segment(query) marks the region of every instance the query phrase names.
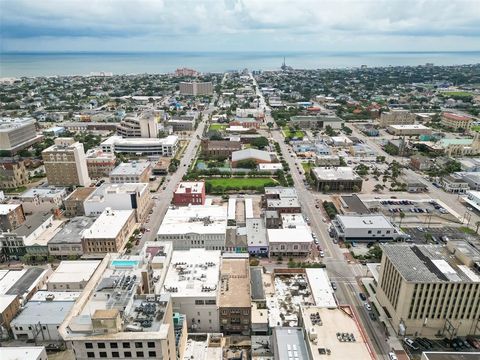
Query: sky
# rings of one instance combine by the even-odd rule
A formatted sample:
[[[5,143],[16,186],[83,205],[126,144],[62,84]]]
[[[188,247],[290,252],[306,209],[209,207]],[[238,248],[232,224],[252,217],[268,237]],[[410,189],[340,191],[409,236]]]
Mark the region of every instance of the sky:
[[[148,51],[156,52],[199,51],[223,52],[228,51],[325,51],[329,52],[388,51],[480,51],[480,0],[224,0],[0,0],[0,52],[59,51],[100,51],[125,52]]]

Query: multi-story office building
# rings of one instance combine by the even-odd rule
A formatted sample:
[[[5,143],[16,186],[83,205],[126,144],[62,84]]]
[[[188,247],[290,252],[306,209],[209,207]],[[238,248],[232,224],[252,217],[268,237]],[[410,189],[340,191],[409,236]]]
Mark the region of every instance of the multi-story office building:
[[[421,124],[396,124],[392,125],[388,125],[386,131],[396,136],[412,136],[429,135],[432,133],[432,129]]]
[[[303,129],[323,129],[329,126],[334,129],[340,129],[344,120],[336,116],[328,116],[325,115],[321,116],[291,116],[291,124],[295,126],[296,125]]]
[[[201,181],[202,182],[180,182],[177,186],[176,190],[174,191],[172,203],[177,206],[198,205],[204,205],[206,196],[205,189],[205,182]]]
[[[84,254],[105,254],[109,252],[119,252],[124,246],[135,227],[135,214],[134,210],[114,210],[107,208],[87,230],[83,234],[83,239],[82,241]]]
[[[224,250],[225,246],[227,223],[227,207],[218,205],[192,205],[187,207],[180,207],[172,209],[168,209],[158,231],[157,236],[157,241],[167,241],[172,242],[174,250],[187,250],[193,248],[204,248],[208,250]]]
[[[471,127],[473,120],[471,117],[469,117],[462,115],[458,115],[453,113],[443,112],[441,118],[441,124],[449,128],[456,130],[462,129],[466,131],[469,131]]]
[[[85,188],[78,188],[73,191],[64,201],[65,212],[65,216],[70,217],[81,216],[85,215],[84,203],[85,199],[89,197],[91,193],[93,193],[96,189],[92,187]]]
[[[43,136],[36,134],[35,124],[35,120],[31,118],[10,118],[2,117],[0,120],[0,150],[4,150],[9,151],[12,156],[21,150],[27,148],[33,144],[42,140]]]
[[[376,294],[378,302],[385,309],[391,323],[396,332],[402,335],[415,336],[452,338],[456,336],[465,336],[471,334],[478,325],[480,314],[480,277],[479,273],[480,255],[478,249],[463,241],[448,241],[447,246],[435,245],[387,245],[382,247],[383,252]]]
[[[199,96],[206,95],[212,95],[213,93],[213,86],[212,82],[182,82],[179,84],[180,94],[183,95]]]
[[[42,156],[49,185],[60,186],[82,186],[86,187],[90,186],[91,182],[88,172],[83,144],[79,142],[75,142],[74,138],[57,138],[54,145],[46,149],[42,152]]]
[[[18,198],[22,205],[25,213],[42,212],[51,211],[60,208],[67,193],[65,188],[56,188],[54,187],[44,188],[38,187],[40,188],[31,188],[21,194]]]
[[[77,360],[87,360],[93,358],[124,359],[137,358],[147,358],[169,360],[176,360],[175,341],[172,306],[170,295],[166,294],[157,295],[153,293],[153,279],[151,265],[148,258],[140,256],[121,257],[117,254],[107,254],[97,269],[61,326],[59,332],[66,343],[67,348],[73,351]]]
[[[157,122],[153,114],[144,114],[140,117],[136,116],[126,116],[120,123],[117,127],[117,134],[123,137],[128,138],[134,137],[141,138],[157,138],[158,132]]]
[[[363,180],[351,167],[338,167],[334,168],[326,167],[317,167],[311,169],[311,174],[314,180],[316,189],[318,191],[322,191],[326,192],[333,191],[361,192]]]
[[[98,148],[88,150],[86,154],[86,161],[87,165],[88,173],[91,179],[98,179],[109,175],[110,172],[115,168],[116,162],[116,157],[114,153],[107,153]]]
[[[173,310],[186,315],[189,332],[219,332],[219,326],[218,301],[217,299],[219,292],[219,277],[221,252],[200,248],[186,251],[173,251],[171,260],[164,283],[162,291],[170,294],[173,304]]]
[[[390,125],[410,125],[415,124],[416,118],[416,114],[412,113],[407,110],[399,109],[393,109],[387,112],[382,112],[380,117],[378,121],[380,126],[385,128]]]
[[[166,121],[166,125],[171,126],[172,126],[174,132],[181,131],[193,131],[195,127],[195,116],[191,115],[182,115],[180,116],[176,116]]]
[[[171,135],[164,138],[123,138],[120,136],[112,136],[103,142],[101,144],[102,150],[106,152],[114,152],[131,154],[142,155],[158,155],[170,157],[174,156],[178,148],[178,137],[174,135]]]
[[[250,278],[250,268],[248,258],[244,259],[234,258],[224,258],[221,260],[220,271],[220,278],[218,302],[219,310],[220,328],[220,332],[227,334],[244,334],[248,335],[250,333],[251,315]]]
[[[115,184],[130,183],[148,183],[149,181],[151,170],[151,163],[147,161],[142,161],[140,162],[134,161],[131,162],[119,164],[116,168],[111,171],[109,175],[110,182]]]
[[[6,231],[9,230],[13,230],[25,222],[25,214],[23,208],[21,204],[0,204],[0,230]]]
[[[25,166],[25,162],[22,160],[17,160],[10,158],[4,158],[0,160],[0,189],[14,189],[23,186],[28,183],[29,179],[28,171]]]
[[[85,216],[99,216],[107,207],[116,210],[134,210],[137,222],[143,222],[146,218],[153,204],[151,198],[148,183],[132,183],[114,184],[104,183],[93,192],[84,202]]]
[[[383,215],[337,215],[332,222],[334,235],[336,238],[345,241],[384,241],[391,240],[406,239],[407,235],[398,227],[392,223]]]

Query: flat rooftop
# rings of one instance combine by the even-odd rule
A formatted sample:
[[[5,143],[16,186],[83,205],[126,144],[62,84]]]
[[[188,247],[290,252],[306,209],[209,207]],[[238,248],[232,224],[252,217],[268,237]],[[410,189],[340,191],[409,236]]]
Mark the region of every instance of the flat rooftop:
[[[426,130],[430,129],[430,128],[421,124],[400,124],[396,125],[389,125],[389,127],[398,130]]]
[[[431,352],[427,351],[422,353],[422,360],[477,360],[480,356],[480,352]]]
[[[310,243],[313,241],[310,229],[306,227],[300,227],[294,228],[272,229],[267,229],[269,243],[286,243],[290,242],[295,243]]]
[[[45,347],[41,346],[34,346],[6,347],[2,346],[0,349],[0,358],[3,360],[35,360],[39,359],[42,354],[46,356]]]
[[[371,212],[368,208],[359,197],[355,194],[353,195],[347,195],[341,196],[341,198],[342,204],[345,210],[349,212],[353,212],[359,214],[368,214]]]
[[[250,270],[250,282],[251,294],[251,298],[253,301],[258,300],[265,300],[265,293],[263,285],[263,271],[262,267],[251,267]]]
[[[64,224],[62,229],[48,242],[49,245],[54,244],[77,243],[81,243],[82,238],[85,231],[95,222],[96,218],[90,217],[80,216],[82,217],[76,217],[71,219]]]
[[[199,182],[180,182],[177,187],[175,191],[175,193],[179,194],[186,193],[201,194],[206,184],[202,181]]]
[[[220,267],[221,252],[216,250],[207,250],[200,248],[196,248],[186,251],[173,251],[173,253],[165,280],[163,291],[171,293],[171,297],[216,297],[218,290]]]
[[[273,335],[276,339],[276,348],[274,352],[277,356],[279,360],[310,360],[310,356],[308,355],[308,351],[306,345],[306,341],[302,327],[273,327]]]
[[[119,210],[106,209],[102,213],[97,219],[83,234],[85,238],[92,239],[109,239],[116,238],[122,229],[125,224],[135,211],[133,210]]]
[[[246,223],[247,245],[252,247],[257,246],[264,246],[264,247],[268,246],[267,235],[265,224],[263,218],[246,218]]]
[[[97,268],[100,263],[100,260],[82,260],[80,261],[61,261],[57,268],[48,280],[48,283],[66,283],[85,282],[89,280]]]
[[[20,204],[0,204],[0,215],[6,215],[13,211],[17,208],[21,206]]]
[[[300,213],[293,214],[287,213],[283,213],[281,214],[282,222],[282,227],[285,228],[295,228],[299,226],[307,226],[307,224],[302,214]]]
[[[348,229],[357,228],[364,229],[390,229],[394,227],[387,218],[383,215],[337,215],[337,219]]]
[[[120,136],[112,136],[100,144],[103,145],[108,145],[133,146],[154,146],[169,145],[173,145],[178,142],[178,137],[174,135],[170,135],[164,138],[123,138]]]
[[[66,195],[66,189],[64,188],[60,188],[50,187],[48,188],[33,188],[29,189],[21,194],[19,197],[20,199],[25,198],[39,197],[40,198],[55,198],[57,197]]]
[[[250,308],[251,304],[249,270],[249,263],[248,259],[222,259],[221,263],[220,280],[221,278],[220,284],[219,307],[239,307]]]
[[[53,217],[53,214],[49,212],[35,213],[29,216],[27,216],[25,222],[20,225],[20,226],[11,232],[19,236],[28,237],[37,230],[40,226]]]
[[[306,340],[308,346],[310,347],[312,356],[311,360],[322,360],[326,359],[339,360],[351,359],[360,360],[372,360],[376,358],[371,355],[367,340],[363,337],[358,320],[354,317],[350,317],[347,312],[354,314],[351,309],[347,307],[346,312],[339,308],[333,309],[328,309],[315,306],[303,306],[301,309],[305,329],[309,334]],[[345,334],[350,339],[354,339],[354,341],[343,341],[337,337],[337,333]],[[329,356],[320,353],[327,349],[331,350]]]
[[[43,277],[48,270],[43,268],[35,267],[25,269],[21,270],[7,270],[0,272],[0,294],[13,295],[17,295],[21,297],[37,284]]]
[[[207,335],[200,334],[198,335],[194,334],[189,334],[188,338],[185,345],[184,355],[181,360],[223,360],[223,347],[221,344],[221,334],[205,334]],[[215,345],[211,346],[210,342],[212,337],[216,337],[218,339]]]
[[[87,187],[85,188],[78,188],[73,191],[65,200],[76,201],[82,201],[86,199],[89,195],[97,189],[93,187]]]
[[[140,162],[134,161],[131,162],[125,163],[121,163],[110,172],[109,176],[115,176],[136,175],[140,176],[139,175],[143,174],[144,171],[148,169],[151,164],[149,163],[151,162],[143,161]]]
[[[29,301],[76,301],[77,297],[78,299],[82,293],[75,291],[54,291],[40,290],[35,293]]]
[[[329,181],[342,180],[359,180],[361,179],[354,170],[350,167],[316,167],[312,169],[312,170],[316,179],[319,180]]]
[[[335,301],[334,291],[331,285],[329,278],[325,269],[319,268],[307,268],[305,270],[306,274],[315,303],[318,307],[327,308],[336,308],[337,306],[336,299]]]
[[[75,300],[71,301],[29,301],[24,305],[24,309],[12,320],[12,325],[33,324],[61,324],[73,306]]]
[[[277,186],[279,187],[267,187],[263,190],[265,190],[265,195],[276,195],[280,198],[294,197],[296,198],[297,197],[297,193],[295,188],[293,187],[283,187]]]
[[[62,224],[66,221],[63,219],[59,220],[53,219],[47,228],[35,237],[24,239],[24,246],[40,246],[47,247],[48,243],[61,229]]]
[[[165,215],[157,234],[159,235],[180,234],[187,234],[191,233],[198,234],[225,234],[227,225],[227,206],[213,205],[191,205],[186,207],[170,208]]]
[[[0,313],[4,313],[3,312],[17,297],[17,295],[0,295]]]
[[[35,123],[36,121],[35,119],[27,117],[21,118],[0,117],[0,132],[7,132],[12,130],[16,128],[22,127],[27,125]]]
[[[279,199],[275,199],[269,198],[267,200],[267,207],[270,208],[285,208],[292,207],[296,208],[300,207],[300,205],[299,200],[295,197],[283,197]]]
[[[480,283],[480,278],[475,271],[460,263],[452,255],[448,249],[440,245],[387,245],[382,247],[384,254],[391,261],[393,265],[406,281],[413,282],[457,282]]]
[[[116,184],[104,183],[93,192],[84,202],[99,202],[104,201],[106,197],[110,195],[123,194],[129,194],[142,193],[148,190],[149,183],[122,183]]]

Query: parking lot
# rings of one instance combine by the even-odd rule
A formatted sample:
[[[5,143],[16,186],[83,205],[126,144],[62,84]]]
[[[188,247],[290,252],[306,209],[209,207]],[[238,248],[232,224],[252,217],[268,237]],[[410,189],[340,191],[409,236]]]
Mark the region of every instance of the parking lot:
[[[374,211],[378,211],[389,217],[394,221],[403,225],[412,224],[429,226],[432,225],[442,225],[454,222],[458,222],[457,218],[451,214],[447,210],[434,200],[418,200],[396,199],[392,199],[390,200],[384,200],[370,201],[367,206]],[[401,212],[405,215],[403,219],[401,219]]]
[[[412,242],[419,244],[431,243],[432,244],[441,244],[451,240],[467,240],[472,236],[464,233],[460,231],[454,227],[420,227],[410,228],[404,229],[407,234],[411,236]]]
[[[455,338],[451,340],[446,338],[436,339],[428,339],[420,337],[413,338],[407,338],[414,341],[410,347],[404,340],[404,346],[405,350],[411,359],[420,359],[422,352],[427,351],[452,352],[452,353],[459,352],[478,352],[480,348],[480,339],[475,337],[461,338]]]

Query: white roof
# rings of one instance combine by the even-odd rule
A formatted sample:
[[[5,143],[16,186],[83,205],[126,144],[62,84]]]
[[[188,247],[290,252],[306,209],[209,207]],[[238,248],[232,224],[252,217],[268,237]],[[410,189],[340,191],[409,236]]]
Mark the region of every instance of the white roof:
[[[190,193],[197,194],[201,194],[205,185],[206,184],[202,181],[198,181],[200,182],[180,182],[177,187],[175,191],[175,193],[184,193],[188,192],[185,190],[190,189]]]
[[[0,313],[4,313],[3,312],[17,297],[17,295],[0,295]]]
[[[287,213],[283,213],[281,214],[282,222],[282,227],[285,228],[303,226],[307,226],[307,224],[302,214],[300,213],[295,213],[291,214]]]
[[[265,170],[279,170],[283,169],[283,167],[281,163],[263,163],[258,165],[260,171]]]
[[[313,297],[316,305],[320,307],[332,308],[336,308],[337,306],[334,295],[329,278],[325,269],[317,268],[308,268],[305,269],[308,281],[309,282]]]
[[[30,299],[30,301],[72,301],[76,301],[80,296],[83,293],[79,291],[54,291],[42,290],[36,292]]]
[[[100,260],[83,260],[81,261],[62,261],[58,267],[48,280],[48,283],[72,283],[77,282],[88,281],[91,277],[100,263]]]
[[[313,171],[317,179],[328,180],[352,180],[359,179],[359,177],[354,170],[350,167],[314,167]]]
[[[116,238],[118,234],[121,230],[124,225],[132,215],[134,212],[134,210],[113,210],[108,208],[102,212],[102,213],[92,225],[83,234],[85,238],[92,239],[111,239]]]
[[[46,356],[45,347],[43,346],[30,346],[32,347],[24,346],[19,347],[15,346],[16,347],[0,347],[0,358],[3,360],[35,360],[39,359],[42,354]]]
[[[251,198],[245,198],[245,217],[246,219],[253,218],[253,199]]]
[[[28,236],[24,238],[24,246],[47,246],[49,241],[58,233],[62,230],[62,226],[65,221],[67,221],[63,219],[61,220],[57,220],[53,219],[42,232],[35,236]]]
[[[229,198],[228,203],[228,220],[235,220],[236,218],[236,198]]]
[[[155,146],[164,145],[173,145],[178,142],[178,136],[170,135],[164,138],[123,138],[120,136],[112,136],[104,141],[101,145],[124,145],[122,146],[135,145]]]
[[[397,125],[389,125],[390,128],[401,130],[411,130],[420,129],[424,130],[429,129],[431,128],[425,126],[421,124],[399,124]]]
[[[337,215],[337,219],[347,228],[357,228],[380,229],[389,229],[393,228],[393,226],[384,215]]]
[[[165,215],[161,225],[158,231],[158,235],[175,234],[187,234],[191,233],[202,234],[225,234],[227,223],[227,206],[211,205],[191,205],[187,207],[181,207],[173,209],[169,209]]]
[[[20,206],[22,205],[18,204],[0,204],[0,215],[6,215]]]
[[[309,228],[304,226],[300,226],[296,228],[278,229],[268,229],[267,231],[269,243],[312,243],[312,237],[311,232]]]
[[[141,194],[148,190],[148,183],[117,183],[119,184],[104,183],[99,187],[95,189],[85,201],[86,202],[98,202],[105,201],[109,196],[109,194],[126,194],[137,193],[137,192]]]
[[[245,149],[232,152],[232,161],[239,161],[253,158],[265,161],[271,161],[271,158],[269,153],[268,152],[256,149],[250,149],[252,148],[248,149]]]
[[[23,270],[0,270],[0,295],[4,295],[27,271],[26,269],[21,269]]]
[[[172,256],[166,277],[164,283],[163,291],[170,292],[173,298],[178,297],[212,297],[216,298],[219,279],[220,267],[221,251],[215,250],[207,250],[200,248],[195,248],[185,251],[173,251]],[[212,289],[205,292],[205,287]]]
[[[146,161],[136,162],[138,161],[132,161],[134,162],[122,163],[120,164],[111,171],[109,175],[111,176],[126,175],[140,175],[150,166],[150,162]]]
[[[27,190],[20,195],[19,198],[28,198],[32,197],[37,196],[41,198],[55,198],[61,196],[65,196],[66,194],[66,190],[67,189],[63,188],[47,187],[49,188],[32,188]]]

